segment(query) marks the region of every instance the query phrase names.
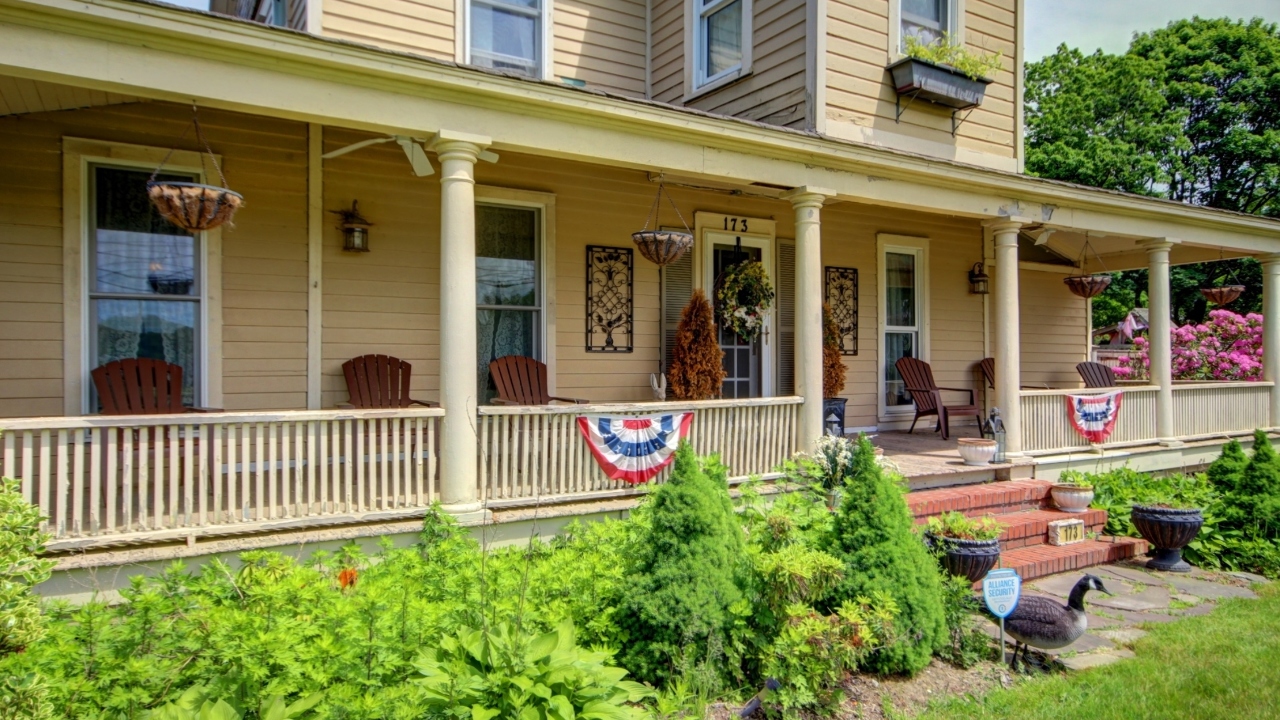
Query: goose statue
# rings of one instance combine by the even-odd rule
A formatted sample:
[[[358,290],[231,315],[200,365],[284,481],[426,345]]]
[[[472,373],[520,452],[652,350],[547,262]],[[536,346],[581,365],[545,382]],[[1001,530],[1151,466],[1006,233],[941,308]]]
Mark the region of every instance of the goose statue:
[[[1005,620],[1005,631],[1015,639],[1015,649],[1010,667],[1016,664],[1019,647],[1023,650],[1024,664],[1027,645],[1049,650],[1061,648],[1071,644],[1086,632],[1088,624],[1084,602],[1085,594],[1092,589],[1111,595],[1100,579],[1094,575],[1086,574],[1074,586],[1065,606],[1050,598],[1037,596],[1022,597],[1016,608]]]

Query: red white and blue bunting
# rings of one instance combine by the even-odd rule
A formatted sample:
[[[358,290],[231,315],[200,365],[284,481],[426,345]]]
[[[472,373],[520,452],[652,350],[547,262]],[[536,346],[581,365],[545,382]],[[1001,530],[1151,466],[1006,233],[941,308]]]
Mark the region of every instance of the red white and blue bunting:
[[[1098,444],[1105,442],[1114,429],[1121,404],[1122,392],[1120,390],[1098,395],[1066,395],[1066,401],[1069,420],[1073,428],[1091,443]]]
[[[693,412],[676,413],[636,417],[632,416],[612,417],[600,415],[585,415],[577,418],[580,431],[596,460],[609,478],[635,484],[644,483],[651,479],[673,460],[679,441],[687,435],[693,419]]]

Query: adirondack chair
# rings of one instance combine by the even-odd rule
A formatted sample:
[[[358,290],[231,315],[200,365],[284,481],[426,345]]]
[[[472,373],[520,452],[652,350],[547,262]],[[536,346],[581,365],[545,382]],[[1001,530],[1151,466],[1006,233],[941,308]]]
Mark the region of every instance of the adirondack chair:
[[[1111,368],[1104,364],[1090,361],[1086,361],[1078,364],[1076,368],[1083,379],[1087,388],[1105,388],[1117,386],[1116,376]]]
[[[207,409],[184,406],[182,400],[183,368],[179,365],[166,362],[162,360],[139,358],[113,361],[92,370],[91,376],[105,415],[140,415],[177,414],[191,412],[206,412]]]
[[[922,417],[933,415],[938,417],[937,429],[941,431],[941,436],[944,440],[949,439],[949,419],[954,416],[972,416],[981,419],[982,411],[974,402],[974,392],[970,389],[948,388],[936,386],[929,364],[914,358],[905,357],[899,359],[895,365],[913,399],[915,406],[915,413],[909,433],[913,432],[916,422]],[[968,404],[960,405],[944,405],[941,394],[944,391],[968,393],[969,399]]]
[[[496,405],[547,405],[555,401],[578,404],[587,404],[589,400],[553,396],[549,395],[547,389],[547,368],[545,364],[532,358],[512,355],[497,358],[490,363],[489,370],[499,396],[490,401]]]
[[[385,355],[369,354],[346,361],[342,366],[350,399],[347,403],[339,403],[339,407],[346,407],[358,409],[374,409],[403,408],[412,405],[435,407],[437,403],[409,398],[411,375],[411,364],[398,358]]]
[[[994,390],[995,366],[995,358],[988,357],[983,359],[980,363],[981,372],[988,387]],[[1037,384],[1033,385],[1021,385],[1021,389],[1050,389],[1049,385],[1045,384]]]

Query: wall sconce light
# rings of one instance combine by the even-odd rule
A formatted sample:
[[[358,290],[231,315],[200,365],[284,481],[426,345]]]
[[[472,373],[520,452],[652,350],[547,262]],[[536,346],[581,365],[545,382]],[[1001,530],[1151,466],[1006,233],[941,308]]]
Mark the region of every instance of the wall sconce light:
[[[973,265],[972,269],[968,273],[971,294],[985,295],[989,293],[989,276],[985,273],[984,264],[980,261]]]
[[[332,211],[342,218],[341,228],[344,240],[343,250],[350,252],[369,252],[369,228],[373,225],[358,213],[358,200],[353,200],[352,207],[347,209]]]

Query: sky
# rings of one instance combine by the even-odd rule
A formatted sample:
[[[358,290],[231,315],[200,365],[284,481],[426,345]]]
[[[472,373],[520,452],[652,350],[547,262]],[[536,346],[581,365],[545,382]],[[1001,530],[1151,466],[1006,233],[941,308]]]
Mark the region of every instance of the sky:
[[[1035,61],[1052,52],[1062,42],[1088,53],[1100,48],[1112,54],[1127,49],[1132,33],[1163,27],[1170,21],[1194,16],[1244,18],[1259,16],[1271,22],[1280,22],[1280,0],[1026,0],[1027,24],[1026,28],[1027,60]]]

